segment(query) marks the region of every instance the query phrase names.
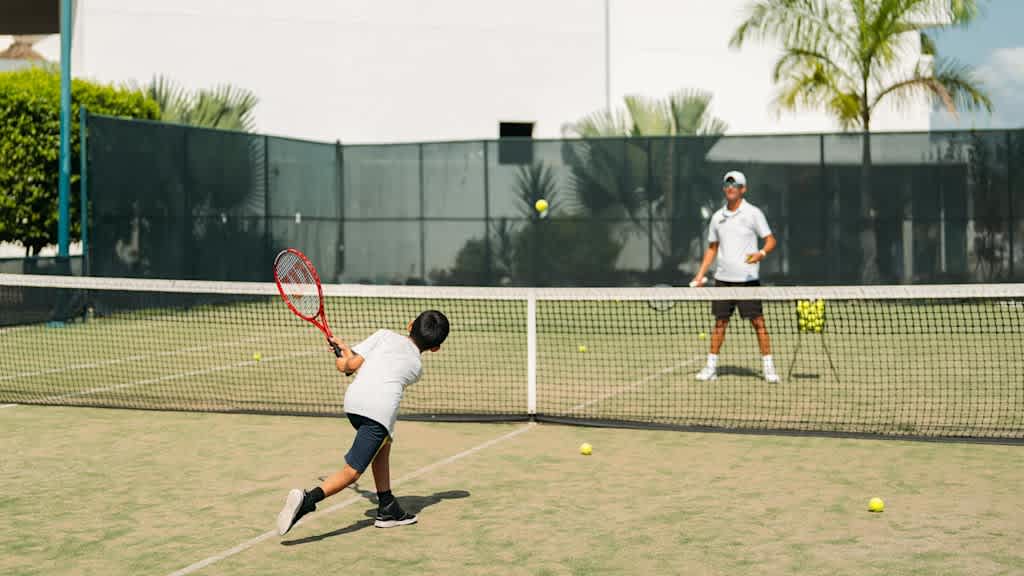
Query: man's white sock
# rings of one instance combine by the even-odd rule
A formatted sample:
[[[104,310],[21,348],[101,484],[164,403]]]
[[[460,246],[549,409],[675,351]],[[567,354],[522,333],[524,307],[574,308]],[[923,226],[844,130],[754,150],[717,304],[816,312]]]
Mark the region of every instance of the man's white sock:
[[[718,355],[713,353],[709,353],[707,359],[707,366],[712,368],[716,368],[717,366]]]
[[[774,370],[774,367],[772,355],[771,354],[763,356],[763,364],[765,371]]]

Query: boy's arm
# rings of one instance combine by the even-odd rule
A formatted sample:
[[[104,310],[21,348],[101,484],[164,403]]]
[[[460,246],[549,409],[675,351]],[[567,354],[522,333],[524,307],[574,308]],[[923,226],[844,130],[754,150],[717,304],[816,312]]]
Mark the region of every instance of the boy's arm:
[[[364,359],[361,355],[354,353],[346,343],[335,337],[330,338],[342,351],[342,356],[335,359],[336,364],[336,368],[347,376],[351,375],[355,372],[362,366]]]

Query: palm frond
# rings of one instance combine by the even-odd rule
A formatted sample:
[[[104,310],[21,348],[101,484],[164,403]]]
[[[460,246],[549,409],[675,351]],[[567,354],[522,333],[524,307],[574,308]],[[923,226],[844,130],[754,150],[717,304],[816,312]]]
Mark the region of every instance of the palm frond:
[[[562,131],[565,137],[594,138],[624,136],[629,132],[624,114],[620,111],[603,109],[592,113],[575,122],[564,125]]]
[[[630,123],[628,134],[632,136],[660,136],[672,134],[672,123],[668,108],[662,101],[642,96],[626,96],[624,100]]]
[[[897,106],[903,106],[922,97],[929,97],[951,114],[955,115],[958,110],[975,110],[984,109],[991,112],[992,108],[991,100],[984,91],[982,82],[975,77],[971,68],[954,60],[936,59],[930,66],[926,63],[920,63],[910,75],[893,83],[881,90],[870,104],[872,110],[885,99],[894,99]]]
[[[187,112],[186,119],[188,124],[224,129],[250,131],[254,128],[253,112],[259,100],[251,91],[229,85],[222,85],[211,89],[198,90],[194,103]]]
[[[736,48],[753,39],[773,39],[782,44],[783,52],[773,71],[773,80],[779,87],[775,103],[781,109],[812,107],[824,108],[845,128],[868,127],[874,107],[883,99],[893,99],[898,107],[926,97],[938,100],[947,110],[989,108],[990,101],[969,67],[936,62],[933,69],[929,60],[937,50],[929,29],[967,24],[980,12],[980,0],[756,0],[747,7],[746,16],[732,36],[730,44]],[[906,63],[922,60],[908,77]]]
[[[749,40],[763,41],[776,40],[786,47],[802,47],[814,51],[835,53],[838,60],[856,61],[859,52],[851,34],[856,22],[846,10],[835,10],[831,0],[757,0],[748,5],[745,11],[745,18],[730,39],[730,47],[740,48]]]

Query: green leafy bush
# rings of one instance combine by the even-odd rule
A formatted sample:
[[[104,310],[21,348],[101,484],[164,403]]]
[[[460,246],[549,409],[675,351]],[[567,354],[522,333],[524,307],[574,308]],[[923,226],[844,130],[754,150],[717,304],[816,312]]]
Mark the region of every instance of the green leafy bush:
[[[44,247],[57,242],[60,112],[60,76],[54,68],[35,67],[0,74],[0,242],[18,242],[34,254]],[[161,112],[157,103],[139,92],[76,79],[72,83],[72,118],[71,135],[72,153],[71,238],[80,238],[78,187],[79,173],[79,108],[84,105],[90,113],[157,120]]]

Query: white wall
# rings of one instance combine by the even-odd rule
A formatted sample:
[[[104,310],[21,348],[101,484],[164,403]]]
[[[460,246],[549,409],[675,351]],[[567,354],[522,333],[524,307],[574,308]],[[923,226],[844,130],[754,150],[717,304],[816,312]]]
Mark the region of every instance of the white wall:
[[[227,82],[255,90],[261,101],[257,114],[258,130],[287,136],[349,143],[494,138],[499,120],[536,121],[535,137],[558,137],[561,125],[605,106],[605,41],[604,0],[432,0],[288,0],[80,0],[73,58],[74,74],[108,82],[143,81],[163,73],[192,88]],[[747,0],[611,0],[611,91],[613,103],[627,94],[662,96],[681,87],[703,88],[715,94],[714,113],[729,123],[731,133],[780,133],[836,130],[834,123],[821,112],[778,116],[769,106],[774,92],[769,75],[777,52],[772,47],[751,45],[739,52],[728,49],[728,39]],[[925,130],[929,126],[927,105],[903,112],[883,111],[874,123],[877,130]],[[36,49],[56,61],[60,44],[55,36],[40,43]]]

